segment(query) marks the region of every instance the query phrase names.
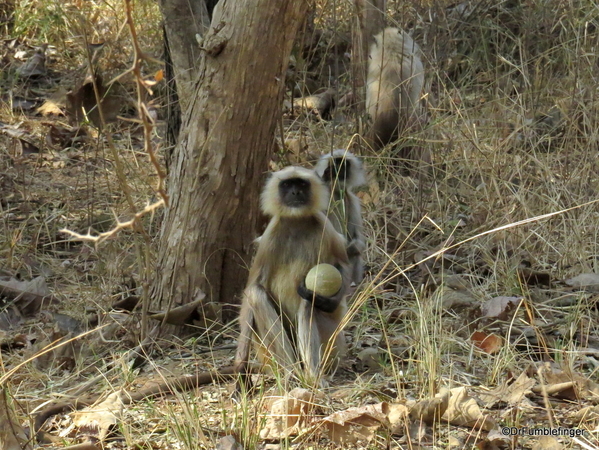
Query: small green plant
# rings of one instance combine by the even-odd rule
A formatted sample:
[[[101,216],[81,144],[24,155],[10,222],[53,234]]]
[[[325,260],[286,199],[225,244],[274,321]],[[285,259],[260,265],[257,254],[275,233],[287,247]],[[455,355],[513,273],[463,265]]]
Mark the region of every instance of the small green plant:
[[[53,0],[22,0],[15,3],[13,36],[31,38],[40,43],[52,43],[59,42],[70,35],[69,28],[69,13],[65,8],[67,3]]]

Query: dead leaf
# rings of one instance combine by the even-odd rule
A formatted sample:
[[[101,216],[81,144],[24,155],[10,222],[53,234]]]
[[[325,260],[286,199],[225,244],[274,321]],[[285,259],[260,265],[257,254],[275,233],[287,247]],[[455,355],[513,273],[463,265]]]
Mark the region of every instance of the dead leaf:
[[[450,395],[450,391],[446,389],[442,389],[434,398],[422,400],[413,405],[410,410],[410,417],[417,421],[422,421],[430,425],[438,421],[444,414],[448,407]]]
[[[66,314],[53,312],[52,317],[55,323],[55,327],[59,332],[68,333],[78,334],[82,331],[83,325],[81,321],[77,319]]]
[[[515,437],[508,434],[504,434],[500,429],[494,428],[489,432],[484,440],[487,446],[491,448],[513,448]]]
[[[355,443],[359,441],[368,442],[374,437],[378,429],[384,426],[388,428],[389,424],[388,416],[389,414],[389,405],[385,402],[381,403],[351,408],[341,411],[336,412],[325,418],[323,422],[328,429],[329,433],[329,439],[338,444],[344,444]]]
[[[234,436],[228,435],[229,436],[224,436],[220,438],[217,442],[216,446],[216,450],[243,450],[243,446],[237,442]]]
[[[541,436],[533,445],[531,450],[563,450],[564,446],[555,438],[551,436]]]
[[[269,414],[263,427],[260,432],[260,437],[263,439],[276,440],[299,434],[301,427],[305,424],[307,417],[314,408],[314,394],[307,389],[295,388],[286,396],[276,399],[271,406]]]
[[[6,389],[2,389],[0,392],[0,424],[3,424],[0,428],[0,449],[5,450],[29,450],[32,448],[29,439],[15,416],[13,409],[8,400],[8,393]]]
[[[56,302],[56,299],[50,295],[44,277],[41,276],[29,281],[20,281],[15,279],[11,279],[7,281],[0,281],[0,297],[8,298],[12,302],[12,306],[16,307],[23,316],[32,316],[38,313],[44,303],[47,305]]]
[[[19,129],[18,126],[13,126],[2,123],[0,123],[0,132],[9,136],[17,140],[18,146],[21,150],[20,154],[17,149],[14,153],[15,156],[21,155],[25,155],[35,153],[39,153],[39,149],[36,145],[31,143],[30,140],[33,140],[31,135],[24,131]]]
[[[510,314],[518,308],[523,300],[523,297],[498,296],[487,301],[481,306],[482,317],[498,319],[505,321],[510,317]]]
[[[28,111],[34,108],[36,104],[35,102],[27,99],[17,97],[13,97],[11,100],[11,106],[13,111],[17,110]]]
[[[13,278],[8,281],[0,282],[0,286],[24,292],[26,292],[42,296],[46,296],[50,294],[50,292],[44,277],[40,276],[28,281],[20,281]]]
[[[599,292],[599,274],[591,273],[583,273],[573,278],[566,280],[565,283],[570,286],[577,288],[584,288],[584,290],[591,292]]]
[[[8,305],[4,306],[0,312],[0,330],[9,330],[16,327],[20,325],[23,320],[23,316],[15,305]]]
[[[492,430],[496,425],[491,417],[483,414],[475,400],[469,396],[466,387],[455,388],[450,390],[450,394],[449,405],[442,418],[454,425],[463,426],[474,428],[479,428],[488,431]]]
[[[388,417],[390,431],[392,435],[404,435],[406,428],[406,424],[409,417],[409,408],[405,404],[399,403],[393,403],[388,405],[389,409]]]
[[[22,78],[40,77],[46,75],[46,69],[45,65],[46,59],[45,53],[47,48],[47,44],[43,44],[43,45],[35,49],[35,53],[29,58],[25,64],[17,69],[17,74]]]
[[[34,354],[42,353],[37,356],[34,361],[35,366],[41,370],[45,370],[49,367],[59,368],[60,367],[66,370],[72,370],[76,365],[76,361],[81,353],[82,345],[81,340],[76,339],[72,339],[76,334],[58,330],[56,326],[55,329],[49,337],[36,341],[32,349]]]
[[[65,102],[59,103],[51,99],[46,99],[42,105],[36,109],[36,113],[41,115],[45,117],[52,115],[57,116],[64,116],[63,108],[65,107]]]
[[[60,125],[51,124],[49,131],[46,137],[46,143],[51,147],[61,150],[73,146],[78,143],[85,142],[88,138],[88,134],[83,127],[68,127]]]
[[[102,402],[94,406],[89,407],[77,412],[73,413],[73,426],[78,429],[78,435],[103,441],[111,430],[118,422],[123,410],[124,404],[120,391],[111,394]]]
[[[457,448],[461,449],[464,448],[464,444],[463,440],[459,439],[453,435],[449,435],[447,439],[448,440],[447,445],[447,450]]]
[[[446,285],[440,285],[433,295],[435,299],[440,299],[444,311],[445,310],[449,310],[471,305],[477,301],[468,289],[456,289]]]
[[[494,354],[500,351],[502,347],[503,342],[502,338],[493,334],[487,334],[482,332],[476,331],[471,335],[471,340],[476,347],[480,349],[489,354]]]
[[[40,151],[39,147],[38,147],[34,144],[22,139],[18,139],[19,143],[21,147],[21,155],[38,154]]]
[[[381,202],[381,192],[377,181],[373,178],[369,182],[366,191],[359,191],[357,195],[360,199],[362,204],[366,205],[370,204],[377,205]]]
[[[78,125],[87,120],[100,129],[103,125],[98,108],[94,87],[95,82],[102,110],[102,114],[105,124],[116,121],[122,103],[121,99],[109,93],[110,88],[103,85],[102,77],[96,74],[95,78],[87,77],[81,85],[66,94],[66,112],[73,125]]]
[[[528,376],[526,372],[522,372],[518,378],[510,384],[505,383],[495,388],[494,390],[477,395],[485,404],[487,408],[493,407],[497,402],[505,402],[511,406],[515,406],[521,403],[525,396],[532,393],[532,389],[535,385],[536,381]]]
[[[532,393],[532,389],[535,385],[536,381],[527,376],[526,372],[522,372],[520,375],[509,387],[504,398],[507,403],[511,405],[516,405],[520,403],[525,396]]]
[[[416,422],[412,422],[408,424],[408,430],[409,440],[414,443],[423,444],[424,447],[418,446],[409,446],[413,449],[417,449],[422,450],[427,447],[426,444],[430,444],[430,439],[431,433],[428,426],[423,422],[420,421]]]
[[[21,139],[27,137],[31,136],[25,131],[18,127],[22,124],[13,125],[9,125],[4,123],[0,123],[0,130],[2,133],[14,138]]]
[[[31,348],[31,336],[36,336],[34,335],[18,334],[14,335],[10,335],[5,332],[0,330],[0,350],[5,351],[9,351],[15,349]]]
[[[307,144],[303,140],[297,139],[289,139],[285,141],[284,146],[289,153],[290,161],[296,164],[299,164],[301,160],[301,156],[308,148]]]

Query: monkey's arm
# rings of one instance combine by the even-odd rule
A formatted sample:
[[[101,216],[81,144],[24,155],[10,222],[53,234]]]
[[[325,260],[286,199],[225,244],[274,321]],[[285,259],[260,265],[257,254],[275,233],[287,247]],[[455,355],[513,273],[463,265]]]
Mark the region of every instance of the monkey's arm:
[[[365,250],[366,246],[365,242],[360,238],[355,238],[350,241],[347,247],[347,253],[349,257],[361,255],[364,250]]]
[[[348,242],[346,249],[349,257],[358,256],[362,254],[366,247],[365,241],[362,233],[363,223],[361,213],[360,199],[355,194],[348,192],[346,199],[348,214],[348,234],[347,238]]]
[[[305,280],[302,280],[297,289],[298,295],[307,301],[313,304],[315,308],[326,313],[332,313],[337,309],[345,294],[346,289],[342,286],[337,294],[331,297],[327,297],[317,294],[310,290],[305,285]],[[342,273],[342,267],[337,267]]]

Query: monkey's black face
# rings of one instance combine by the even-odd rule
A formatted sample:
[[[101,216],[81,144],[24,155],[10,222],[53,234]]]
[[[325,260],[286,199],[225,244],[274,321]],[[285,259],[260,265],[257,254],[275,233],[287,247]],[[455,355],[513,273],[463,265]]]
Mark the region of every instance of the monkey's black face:
[[[342,183],[350,177],[350,165],[346,158],[340,157],[331,159],[329,166],[325,170],[323,176],[323,180],[327,183],[335,182],[340,182]]]
[[[279,194],[283,204],[288,207],[292,208],[305,206],[309,204],[311,200],[311,185],[310,181],[300,178],[289,178],[281,181],[279,185]]]

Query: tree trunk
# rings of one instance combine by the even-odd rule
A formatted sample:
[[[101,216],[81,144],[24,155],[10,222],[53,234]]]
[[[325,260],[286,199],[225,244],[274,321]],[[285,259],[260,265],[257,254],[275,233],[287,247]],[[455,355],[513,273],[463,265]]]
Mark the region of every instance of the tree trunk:
[[[386,8],[386,0],[355,0],[355,19],[353,32],[352,53],[352,62],[354,101],[356,108],[356,117],[362,117],[364,114],[365,86],[369,52],[370,46],[374,40],[374,36],[384,28],[384,20]],[[360,132],[364,130],[357,130]]]
[[[151,308],[164,310],[196,300],[204,291],[209,301],[235,303],[245,284],[259,215],[259,196],[273,148],[276,120],[279,116],[287,64],[296,33],[308,8],[308,2],[291,0],[240,0],[233,2],[219,2],[214,9],[213,25],[205,36],[199,62],[193,69],[199,78],[194,94],[186,96],[189,106],[183,110],[182,126],[170,173],[169,184],[170,202],[163,224],[156,276],[151,297]],[[180,98],[186,95],[180,90]]]
[[[181,104],[179,94],[183,99],[183,107],[193,92],[193,82],[195,78],[195,68],[200,55],[200,49],[196,37],[198,35],[203,37],[206,33],[210,24],[210,15],[213,9],[207,10],[207,4],[202,0],[189,1],[185,0],[161,0],[160,5],[164,20],[163,28],[167,110],[167,128],[166,141],[167,145],[165,157],[167,169],[171,167],[172,153],[177,142],[181,124]],[[211,3],[211,8],[215,7]]]
[[[197,77],[196,71],[202,51],[195,35],[206,36],[210,23],[207,7],[204,0],[161,0],[160,5],[164,20],[164,30],[169,54],[172,64],[177,92],[180,101],[181,111],[184,111],[193,93],[193,84]]]

